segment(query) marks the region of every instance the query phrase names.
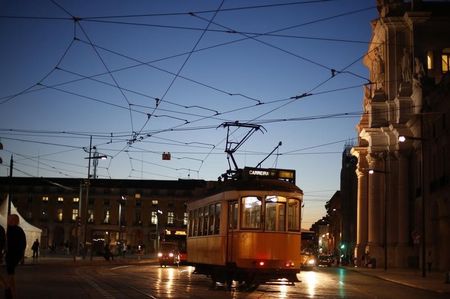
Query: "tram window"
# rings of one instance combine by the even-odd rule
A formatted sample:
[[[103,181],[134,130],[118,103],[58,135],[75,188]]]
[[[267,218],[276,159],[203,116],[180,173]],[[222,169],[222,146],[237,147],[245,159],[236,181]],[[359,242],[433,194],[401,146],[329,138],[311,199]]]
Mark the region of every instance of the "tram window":
[[[213,204],[212,203],[209,207],[209,221],[208,225],[209,229],[208,230],[208,234],[214,234],[214,220],[215,210],[214,212],[215,205]]]
[[[293,231],[299,231],[300,229],[300,201],[296,199],[289,199],[288,204],[288,230]]]
[[[237,229],[238,219],[238,202],[236,201],[234,201],[229,203],[229,229]]]
[[[198,232],[198,236],[202,236],[203,234],[203,218],[204,220],[203,213],[203,207],[202,207],[200,208],[199,209],[199,216],[198,220],[199,218]]]
[[[207,206],[205,207],[204,208],[204,216],[203,220],[204,218],[203,225],[203,235],[208,235],[208,228],[209,214],[209,210]]]
[[[265,202],[265,231],[285,231],[285,223],[286,219],[285,216],[286,202],[286,198],[277,196],[267,196]]]
[[[261,217],[261,199],[253,196],[247,197],[242,197],[241,202],[241,227],[245,229],[260,229]]]
[[[220,203],[216,203],[215,206],[215,217],[214,230],[214,234],[219,234],[220,228],[220,219],[221,209],[221,205]]]
[[[189,211],[188,218],[187,228],[188,236],[192,236],[192,232],[193,216],[193,212],[191,211]]]
[[[197,236],[198,234],[198,210],[196,210],[198,209],[194,210],[194,221],[193,232],[193,236]]]

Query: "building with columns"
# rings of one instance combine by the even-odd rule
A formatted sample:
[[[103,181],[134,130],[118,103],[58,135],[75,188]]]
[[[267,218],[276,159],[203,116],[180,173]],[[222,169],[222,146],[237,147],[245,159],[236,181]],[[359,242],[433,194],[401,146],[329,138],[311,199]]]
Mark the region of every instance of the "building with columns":
[[[427,269],[450,270],[450,191],[449,140],[450,80],[449,76],[450,50],[450,3],[434,1],[377,0],[379,17],[372,21],[372,36],[364,62],[370,72],[370,84],[364,87],[363,108],[364,112],[357,127],[358,143],[350,151],[358,160],[356,173],[358,178],[357,203],[357,239],[354,255],[360,266],[367,257],[375,259],[377,267],[421,267],[423,274]],[[398,140],[404,135],[404,143]]]

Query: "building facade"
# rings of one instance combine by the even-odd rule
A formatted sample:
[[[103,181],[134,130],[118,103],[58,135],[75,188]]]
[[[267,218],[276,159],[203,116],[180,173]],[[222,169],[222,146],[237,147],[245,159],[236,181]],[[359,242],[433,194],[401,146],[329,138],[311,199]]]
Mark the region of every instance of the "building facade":
[[[8,192],[12,194],[12,201],[22,216],[31,224],[42,229],[41,246],[44,251],[68,251],[73,252],[76,246],[87,246],[93,254],[100,253],[106,244],[113,246],[122,242],[126,244],[129,250],[136,251],[140,248],[147,253],[154,252],[160,241],[164,239],[165,233],[174,231],[185,232],[187,223],[186,202],[195,198],[204,191],[208,183],[202,180],[181,180],[175,181],[92,179],[88,181],[82,179],[62,178],[18,178],[0,177],[0,193],[2,199],[6,199]]]
[[[370,71],[370,83],[364,89],[363,114],[358,125],[358,144],[352,148],[352,153],[358,160],[356,173],[358,177],[357,208],[357,233],[355,257],[359,265],[363,262],[362,258],[371,257],[379,267],[419,267],[423,270],[429,269],[450,270],[450,252],[449,127],[448,118],[450,107],[449,77],[450,49],[450,3],[427,1],[378,0],[379,19],[372,21],[373,34],[364,63]]]

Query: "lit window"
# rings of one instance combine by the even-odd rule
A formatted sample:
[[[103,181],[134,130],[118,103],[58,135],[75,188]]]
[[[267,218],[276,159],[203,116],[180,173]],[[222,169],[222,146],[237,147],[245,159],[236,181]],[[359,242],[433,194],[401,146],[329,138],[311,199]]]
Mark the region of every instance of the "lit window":
[[[261,222],[261,199],[253,196],[243,197],[241,201],[241,207],[242,215],[241,213],[242,228],[251,229],[259,229]]]
[[[62,197],[58,197],[57,201],[59,202],[63,202],[64,200],[64,198]]]
[[[110,213],[109,209],[106,209],[104,212],[104,218],[103,223],[109,223],[110,221]]]
[[[167,221],[168,224],[173,224],[174,222],[174,217],[175,219],[174,214],[174,212],[168,212]]]
[[[135,196],[136,199],[140,199],[141,198],[141,194],[140,193],[136,193]]]
[[[49,199],[48,196],[43,196],[42,199],[42,201],[48,202]]]
[[[289,199],[288,204],[288,230],[293,231],[299,231],[300,229],[300,201],[296,199]]]
[[[188,213],[186,212],[184,212],[183,225],[187,225],[188,223]]]
[[[61,209],[57,209],[57,221],[61,222],[63,219],[63,210]]]
[[[286,202],[286,198],[279,196],[267,196],[265,202],[265,230],[270,231],[285,231],[285,216]]]
[[[429,70],[433,69],[433,53],[432,51],[428,51],[427,54],[427,69]]]
[[[443,74],[444,73],[448,72],[450,68],[450,48],[446,48],[445,50],[444,48],[441,56],[442,70]]]
[[[79,201],[79,197],[74,197],[73,200],[74,203],[78,203]]]
[[[152,200],[152,205],[157,205],[158,204],[158,200]]]
[[[89,209],[88,212],[88,216],[87,218],[89,219],[87,219],[89,223],[93,223],[94,221],[94,213],[92,209]]]
[[[157,213],[156,211],[152,211],[151,214],[151,224],[156,225],[157,223]]]
[[[75,221],[76,221],[77,217],[78,217],[79,213],[78,209],[72,209],[72,220]]]

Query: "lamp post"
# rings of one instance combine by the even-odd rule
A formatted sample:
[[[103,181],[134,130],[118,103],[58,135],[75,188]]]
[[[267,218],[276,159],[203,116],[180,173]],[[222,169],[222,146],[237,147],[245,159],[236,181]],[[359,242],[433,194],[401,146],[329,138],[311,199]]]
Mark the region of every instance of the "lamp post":
[[[127,200],[125,196],[121,196],[121,199],[119,201],[119,209],[118,213],[119,213],[118,217],[119,231],[119,241],[123,246],[122,241],[122,209],[122,205],[124,205],[126,201]]]
[[[84,236],[83,237],[84,250],[88,249],[87,248],[86,246],[87,238],[87,212],[89,196],[90,179],[91,177],[90,173],[91,161],[94,160],[102,159],[106,159],[108,157],[105,155],[101,155],[97,154],[93,156],[92,155],[92,149],[95,149],[92,146],[92,134],[90,137],[90,141],[89,150],[85,149],[87,148],[82,148],[90,155],[84,159],[88,159],[88,174],[86,182],[85,180],[86,190],[86,194],[84,202],[84,204],[80,204],[81,208],[82,206],[82,211],[80,211],[80,214],[82,218],[83,232]],[[91,245],[91,253],[90,255],[92,260],[92,243]]]
[[[381,170],[369,169],[368,173],[371,174],[377,173],[381,173],[384,174],[385,181],[384,194],[384,220],[383,218],[384,226],[383,242],[384,244],[384,268],[385,272],[387,270],[388,260],[387,237],[388,226],[387,223],[387,214],[388,208],[387,210],[388,200],[388,188],[387,190],[388,184],[388,174],[391,173],[387,170],[386,163],[387,159],[385,159],[384,171]]]
[[[426,200],[425,198],[426,194],[425,189],[425,181],[424,174],[425,176],[424,165],[424,144],[426,140],[423,136],[424,132],[423,123],[423,116],[421,113],[421,119],[420,123],[421,129],[421,137],[417,137],[407,136],[402,135],[398,137],[398,142],[405,142],[408,140],[416,140],[420,141],[421,147],[421,151],[420,155],[421,159],[421,171],[420,169],[421,177],[421,184],[422,206],[421,217],[422,223],[422,227],[420,239],[421,243],[421,247],[422,273],[422,277],[426,277],[426,231],[425,220],[426,216],[425,209]]]
[[[156,211],[156,251],[159,251],[159,236],[160,238],[159,229],[159,214],[163,214],[163,212],[157,208]]]

